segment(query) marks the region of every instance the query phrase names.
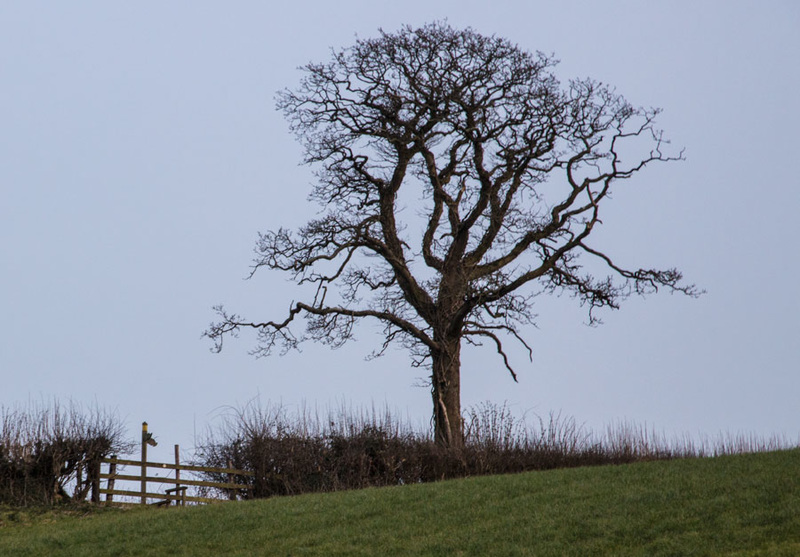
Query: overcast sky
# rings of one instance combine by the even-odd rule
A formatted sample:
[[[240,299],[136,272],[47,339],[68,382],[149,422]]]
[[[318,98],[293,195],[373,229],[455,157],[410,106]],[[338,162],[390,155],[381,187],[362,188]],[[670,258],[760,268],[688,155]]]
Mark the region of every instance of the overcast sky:
[[[796,439],[800,430],[800,288],[798,153],[800,149],[800,3],[792,1],[550,2],[522,1],[382,2],[209,2],[2,2],[0,15],[0,404],[7,406],[53,396],[117,409],[135,438],[141,420],[149,421],[166,459],[174,442],[188,447],[225,406],[243,404],[255,396],[289,405],[386,404],[411,420],[428,424],[431,396],[401,350],[369,363],[363,360],[381,339],[376,329],[360,328],[357,341],[338,351],[307,345],[302,353],[257,360],[248,355],[255,338],[245,335],[215,355],[201,335],[213,317],[215,303],[254,319],[279,318],[301,293],[282,274],[263,272],[246,282],[257,232],[303,224],[316,210],[305,200],[314,176],[300,162],[301,150],[274,105],[275,91],[298,84],[300,64],[328,59],[330,48],[350,45],[358,37],[446,18],[451,25],[506,37],[524,49],[556,54],[559,78],[590,77],[611,84],[634,105],[663,107],[658,123],[677,147],[686,147],[686,162],[654,166],[618,187],[594,242],[626,266],[679,267],[688,279],[708,291],[700,300],[665,294],[629,300],[619,312],[603,313],[604,326],[587,328],[585,311],[569,298],[540,299],[538,327],[525,331],[534,351],[534,363],[512,350],[519,378],[515,385],[491,350],[467,352],[463,367],[463,404],[507,401],[517,413],[560,411],[595,429],[617,420],[633,420],[673,434],[732,432],[781,433]]]

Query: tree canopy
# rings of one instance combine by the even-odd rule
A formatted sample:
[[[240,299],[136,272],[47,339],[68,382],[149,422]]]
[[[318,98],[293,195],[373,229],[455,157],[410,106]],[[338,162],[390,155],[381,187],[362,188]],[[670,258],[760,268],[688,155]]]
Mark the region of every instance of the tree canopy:
[[[283,228],[259,234],[253,272],[264,268],[289,272],[298,284],[311,286],[307,299],[293,303],[283,320],[252,322],[218,307],[219,318],[206,333],[221,350],[223,337],[249,327],[258,331],[257,356],[294,347],[306,339],[338,346],[352,338],[355,322],[371,317],[383,325],[383,339],[376,356],[395,343],[409,349],[414,365],[430,368],[435,435],[438,442],[456,448],[461,442],[460,374],[462,342],[491,345],[516,380],[503,343],[511,337],[531,351],[522,334],[533,320],[534,297],[543,293],[571,293],[587,308],[592,323],[599,308],[617,308],[627,296],[665,289],[697,295],[678,270],[624,268],[589,241],[614,184],[629,179],[652,163],[679,160],[683,153],[672,151],[654,122],[659,110],[635,107],[609,87],[591,79],[574,79],[563,85],[554,75],[555,59],[544,54],[526,52],[505,39],[436,23],[356,41],[353,46],[334,52],[329,62],[306,64],[300,86],[279,93],[278,104],[305,149],[305,162],[315,167],[317,180],[309,196],[323,208],[321,214],[294,232]],[[293,327],[298,317],[306,317],[302,334]],[[598,269],[597,262],[606,272],[596,277],[586,268]],[[412,199],[413,215],[402,209]]]

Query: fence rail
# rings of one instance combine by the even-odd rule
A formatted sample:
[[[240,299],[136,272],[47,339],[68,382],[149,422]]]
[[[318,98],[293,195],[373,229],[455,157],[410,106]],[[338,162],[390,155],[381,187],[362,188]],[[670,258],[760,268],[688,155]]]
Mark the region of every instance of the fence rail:
[[[167,463],[149,462],[145,462],[147,467],[169,469],[187,471],[208,472],[215,473],[225,473],[246,476],[253,476],[255,472],[239,470],[232,468],[224,468],[208,467],[184,464]],[[127,465],[140,466],[142,461],[113,458],[104,458],[103,463],[110,463],[113,461],[120,465]]]
[[[195,480],[171,478],[155,476],[145,476],[146,482],[159,483],[164,483],[178,485],[211,487],[223,489],[249,489],[249,486],[236,483],[229,483]],[[107,480],[112,479],[116,480],[137,481],[141,481],[141,475],[127,475],[121,474],[101,473],[99,477]],[[222,471],[227,471],[227,469],[210,469],[211,472]],[[107,459],[102,462],[112,463],[112,459]]]
[[[168,502],[174,501],[179,504],[186,502],[213,503],[218,503],[222,499],[194,496],[173,494],[171,493],[147,493],[146,495],[148,498],[160,500],[154,504],[164,504]],[[120,490],[114,490],[100,489],[100,493],[108,496],[118,495],[136,497],[141,497],[140,491]],[[139,505],[142,503],[130,503],[115,501],[110,501],[106,500],[107,504],[112,505]]]

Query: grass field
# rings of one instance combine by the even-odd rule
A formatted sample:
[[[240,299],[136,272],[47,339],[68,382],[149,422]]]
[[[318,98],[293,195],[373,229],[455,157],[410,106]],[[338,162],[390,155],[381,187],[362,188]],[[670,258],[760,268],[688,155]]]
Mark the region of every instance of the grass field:
[[[580,556],[601,555],[624,556],[755,555],[800,556],[800,450],[779,452],[537,472],[516,475],[473,478],[430,484],[220,504],[207,507],[58,512],[0,509],[0,556],[144,555],[298,555],[426,555],[437,556],[484,555]]]

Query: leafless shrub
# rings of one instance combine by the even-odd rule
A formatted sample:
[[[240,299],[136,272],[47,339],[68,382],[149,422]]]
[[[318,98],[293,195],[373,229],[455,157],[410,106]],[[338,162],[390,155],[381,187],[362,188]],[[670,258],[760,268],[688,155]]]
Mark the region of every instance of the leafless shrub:
[[[381,414],[374,410],[357,412],[343,406],[336,410],[329,410],[323,419],[318,412],[304,409],[291,417],[284,407],[253,402],[240,409],[230,408],[221,417],[221,422],[199,446],[196,461],[210,467],[225,467],[229,463],[236,468],[255,471],[257,475],[251,479],[254,497],[295,494],[310,491],[327,491],[398,483],[397,474],[404,464],[393,456],[401,454],[404,444],[416,440],[413,433],[394,420],[388,411]],[[217,482],[222,479],[212,474],[208,475]]]
[[[608,426],[603,434],[597,435],[570,418],[554,413],[531,420],[515,417],[507,405],[484,403],[469,409],[464,417],[465,435],[463,447],[457,450],[443,448],[434,442],[431,432],[419,432],[398,420],[386,409],[380,412],[343,406],[323,414],[304,408],[292,415],[283,406],[265,405],[255,401],[239,409],[231,408],[221,416],[221,423],[208,434],[197,454],[197,462],[207,466],[224,467],[230,462],[237,468],[254,471],[256,476],[251,479],[252,492],[241,490],[241,496],[261,497],[426,482],[449,478],[580,466],[627,463],[639,461],[698,457],[789,448],[794,446],[785,439],[776,437],[765,440],[753,435],[726,435],[697,441],[688,436],[669,438],[653,429],[628,422],[618,422]]]
[[[772,435],[766,438],[750,432],[731,433],[727,432],[712,436],[703,436],[696,445],[695,450],[696,456],[716,456],[742,454],[783,450],[797,447],[797,443],[792,443],[785,435]]]
[[[115,414],[95,406],[85,409],[72,401],[65,405],[54,399],[51,403],[32,403],[25,407],[0,407],[0,502],[17,505],[50,504],[59,501],[81,501],[86,499],[99,469],[99,460],[114,452],[123,452],[132,446],[123,440],[123,425]]]

